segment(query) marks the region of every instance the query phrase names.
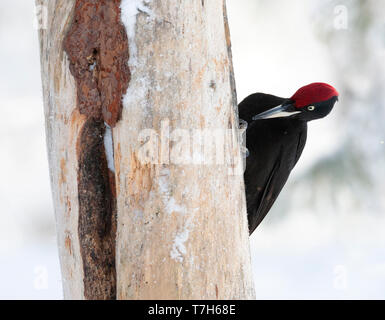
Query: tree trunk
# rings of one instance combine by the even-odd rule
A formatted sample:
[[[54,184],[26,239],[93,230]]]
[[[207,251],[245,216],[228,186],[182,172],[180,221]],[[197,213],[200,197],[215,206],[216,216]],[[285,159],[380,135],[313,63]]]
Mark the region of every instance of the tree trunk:
[[[235,91],[225,4],[222,0],[199,1],[183,0],[146,1],[138,0],[37,0],[37,4],[45,6],[48,21],[40,32],[42,73],[46,121],[47,140],[65,299],[249,299],[254,297],[251,273],[247,222]]]

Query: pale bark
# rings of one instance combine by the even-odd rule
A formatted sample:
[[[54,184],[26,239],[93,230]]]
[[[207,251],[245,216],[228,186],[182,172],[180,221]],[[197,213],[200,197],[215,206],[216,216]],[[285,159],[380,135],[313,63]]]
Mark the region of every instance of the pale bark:
[[[70,299],[82,299],[84,290],[83,283],[83,268],[80,253],[78,231],[78,214],[77,171],[78,167],[76,151],[76,145],[81,128],[86,118],[76,110],[76,88],[74,79],[69,70],[69,62],[63,48],[63,41],[70,24],[75,0],[57,0],[55,1],[37,1],[36,4],[46,6],[48,20],[45,25],[48,29],[40,29],[41,67],[45,111],[47,144],[50,168],[51,182],[56,220],[56,228],[58,239],[64,297]]]
[[[229,174],[228,165],[178,165],[170,163],[145,164],[140,161],[139,151],[142,145],[139,136],[144,129],[152,129],[160,133],[162,120],[169,120],[170,131],[177,129],[231,129],[234,139],[226,141],[226,148],[233,163],[241,162],[237,130],[238,123],[227,20],[223,0],[198,1],[184,0],[151,1],[145,11],[137,15],[135,30],[129,30],[131,79],[125,100],[121,119],[113,129],[115,173],[117,198],[117,225],[116,248],[117,299],[249,299],[254,297],[251,272],[243,174]],[[44,94],[48,148],[65,298],[84,299],[83,264],[80,252],[78,231],[79,207],[77,190],[78,164],[76,144],[86,117],[77,110],[75,81],[69,70],[68,58],[63,49],[63,41],[72,19],[75,0],[51,0],[46,2],[48,6],[48,30],[40,30],[42,73]]]

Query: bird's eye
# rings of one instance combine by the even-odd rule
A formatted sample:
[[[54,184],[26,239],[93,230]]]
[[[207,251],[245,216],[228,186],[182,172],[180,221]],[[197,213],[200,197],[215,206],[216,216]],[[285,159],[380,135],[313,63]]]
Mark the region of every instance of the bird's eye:
[[[313,106],[309,106],[307,109],[310,111],[314,111],[315,109],[315,107]]]

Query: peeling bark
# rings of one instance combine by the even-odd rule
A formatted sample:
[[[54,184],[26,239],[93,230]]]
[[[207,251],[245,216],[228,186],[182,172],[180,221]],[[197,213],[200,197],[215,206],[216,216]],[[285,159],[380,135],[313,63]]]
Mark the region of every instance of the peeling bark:
[[[85,115],[87,119],[80,134],[77,146],[79,167],[78,172],[79,214],[79,240],[84,272],[84,296],[88,299],[116,299],[115,247],[116,227],[116,201],[115,178],[114,173],[108,169],[103,137],[106,129],[105,124],[114,127],[121,116],[122,104],[122,94],[126,91],[130,76],[129,69],[127,63],[129,56],[127,35],[125,29],[120,21],[120,0],[76,0],[73,20],[64,42],[64,48],[70,61],[70,70],[76,81],[77,95],[77,104],[80,114]]]
[[[64,48],[70,60],[70,69],[77,83],[77,91],[78,107],[81,113],[98,120],[103,119],[109,126],[114,127],[121,115],[122,103],[122,95],[126,92],[130,77],[130,73],[127,63],[129,56],[127,33],[120,20],[120,0],[77,0],[72,24],[64,42]]]

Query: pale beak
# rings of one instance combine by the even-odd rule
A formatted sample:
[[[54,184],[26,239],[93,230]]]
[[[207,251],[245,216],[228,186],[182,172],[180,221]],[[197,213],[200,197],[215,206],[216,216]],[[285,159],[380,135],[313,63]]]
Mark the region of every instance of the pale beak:
[[[301,113],[301,111],[299,111],[295,110],[291,104],[283,104],[261,113],[254,116],[252,119],[253,120],[267,119],[285,117],[289,117],[296,114]]]

